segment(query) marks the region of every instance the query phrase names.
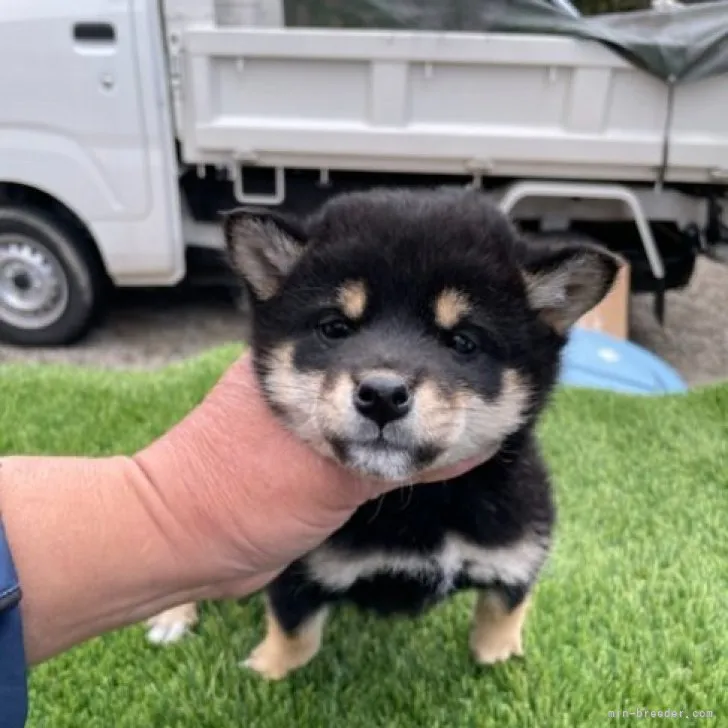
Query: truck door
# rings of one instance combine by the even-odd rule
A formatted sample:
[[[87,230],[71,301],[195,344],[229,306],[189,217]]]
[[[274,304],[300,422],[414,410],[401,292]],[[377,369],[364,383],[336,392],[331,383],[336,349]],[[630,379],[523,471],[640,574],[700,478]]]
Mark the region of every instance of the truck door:
[[[144,216],[150,206],[149,153],[142,110],[132,0],[75,0],[71,3],[43,0],[30,3],[0,1],[0,33],[4,58],[12,58],[15,72],[4,71],[2,109],[3,124],[23,128],[52,128],[89,153],[109,190],[117,216]]]
[[[0,0],[0,180],[38,188],[66,204],[89,227],[112,279],[120,285],[163,285],[176,282],[184,273],[184,251],[181,230],[177,170],[162,29],[156,0],[35,0],[31,2]]]

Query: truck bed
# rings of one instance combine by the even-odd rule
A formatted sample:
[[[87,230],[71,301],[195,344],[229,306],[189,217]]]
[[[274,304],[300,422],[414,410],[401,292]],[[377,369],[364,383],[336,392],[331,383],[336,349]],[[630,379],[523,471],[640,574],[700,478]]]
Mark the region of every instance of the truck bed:
[[[598,42],[557,35],[283,27],[275,2],[222,2],[205,16],[203,0],[196,0],[196,17],[176,25],[179,59],[178,132],[185,161],[191,164],[238,162],[276,167],[451,174],[480,174],[500,177],[640,181],[710,184],[723,183],[728,175],[728,127],[724,122],[728,99],[725,74],[673,87]]]

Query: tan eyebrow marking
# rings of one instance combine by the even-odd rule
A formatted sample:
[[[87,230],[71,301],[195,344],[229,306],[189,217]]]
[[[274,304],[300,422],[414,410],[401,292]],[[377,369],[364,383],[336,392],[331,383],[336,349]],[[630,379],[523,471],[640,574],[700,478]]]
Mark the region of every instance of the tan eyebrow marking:
[[[463,293],[452,288],[448,288],[441,292],[435,302],[434,307],[436,323],[442,328],[447,329],[453,328],[465,315],[471,311],[471,305],[467,296]]]
[[[366,287],[363,281],[349,281],[342,285],[338,292],[338,301],[344,314],[351,320],[357,320],[361,318],[366,308],[367,302],[367,292]]]

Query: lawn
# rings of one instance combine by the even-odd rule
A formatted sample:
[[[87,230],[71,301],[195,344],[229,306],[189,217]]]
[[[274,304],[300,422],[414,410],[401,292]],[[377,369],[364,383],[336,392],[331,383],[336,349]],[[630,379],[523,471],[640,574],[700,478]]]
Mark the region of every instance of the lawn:
[[[35,728],[214,728],[343,727],[432,728],[442,726],[566,728],[630,723],[629,719],[609,720],[609,710],[712,710],[717,717],[708,725],[728,725],[728,385],[663,399],[634,398],[582,391],[560,391],[543,426],[545,449],[554,473],[561,514],[556,548],[539,588],[525,638],[526,658],[492,669],[476,668],[469,660],[466,644],[472,596],[463,595],[417,622],[381,621],[346,610],[334,614],[322,651],[313,663],[284,683],[265,684],[238,667],[238,662],[258,640],[263,626],[260,599],[206,605],[198,634],[169,650],[149,646],[138,626],[91,642],[33,671],[31,727]],[[93,454],[131,452],[170,426],[198,401],[238,350],[231,347],[156,373],[103,373],[48,366],[0,367],[0,452]]]

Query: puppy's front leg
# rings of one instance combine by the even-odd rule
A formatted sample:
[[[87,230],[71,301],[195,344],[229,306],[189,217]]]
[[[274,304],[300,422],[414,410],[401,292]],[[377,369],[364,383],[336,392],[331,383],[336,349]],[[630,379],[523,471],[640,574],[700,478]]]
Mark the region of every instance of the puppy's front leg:
[[[291,632],[285,630],[276,617],[274,612],[266,604],[266,634],[264,639],[250,654],[242,664],[258,673],[263,677],[270,680],[279,680],[285,677],[288,673],[305,665],[316,655],[320,648],[327,610],[322,608]]]
[[[269,680],[280,680],[290,672],[307,664],[319,652],[328,609],[324,596],[315,584],[298,573],[295,566],[284,572],[268,587],[265,595],[266,633],[263,640],[242,664]]]
[[[513,656],[523,656],[522,634],[524,622],[531,596],[525,593],[514,601],[498,590],[480,592],[476,603],[470,639],[470,647],[476,661],[481,664],[492,664],[506,660]]]

